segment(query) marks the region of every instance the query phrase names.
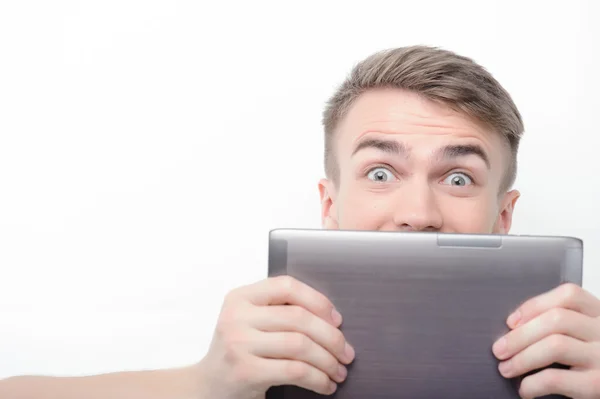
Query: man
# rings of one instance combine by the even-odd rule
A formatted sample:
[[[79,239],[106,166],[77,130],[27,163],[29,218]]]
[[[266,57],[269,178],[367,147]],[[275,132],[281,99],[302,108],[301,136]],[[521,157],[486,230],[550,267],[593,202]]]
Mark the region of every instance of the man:
[[[511,189],[515,177],[517,152],[523,129],[521,117],[509,95],[489,73],[469,59],[444,50],[417,46],[380,52],[359,63],[328,103],[324,113],[326,179],[319,181],[323,227],[329,229],[427,231],[508,234],[519,192]],[[247,399],[263,398],[268,387],[291,383],[326,395],[334,392],[338,383],[349,377],[345,366],[353,361],[356,353],[339,329],[343,318],[325,296],[293,278],[276,277],[233,290],[225,299],[209,351],[198,364],[175,370],[121,373],[78,378],[18,377],[0,382],[0,398],[123,398],[190,399],[194,398]],[[499,372],[509,379],[557,362],[571,366],[569,370],[549,369],[524,377],[519,392],[524,399],[555,393],[577,398],[600,398],[600,301],[577,286],[565,285],[526,302],[506,318],[511,331],[490,346],[499,361]]]

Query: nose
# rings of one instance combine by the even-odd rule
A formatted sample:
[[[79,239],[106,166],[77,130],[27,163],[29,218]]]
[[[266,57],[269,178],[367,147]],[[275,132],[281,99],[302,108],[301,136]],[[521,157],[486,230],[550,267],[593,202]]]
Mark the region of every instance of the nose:
[[[437,231],[441,229],[443,223],[443,219],[436,196],[429,184],[422,183],[408,185],[398,192],[398,199],[394,210],[393,221],[397,229],[403,231]]]

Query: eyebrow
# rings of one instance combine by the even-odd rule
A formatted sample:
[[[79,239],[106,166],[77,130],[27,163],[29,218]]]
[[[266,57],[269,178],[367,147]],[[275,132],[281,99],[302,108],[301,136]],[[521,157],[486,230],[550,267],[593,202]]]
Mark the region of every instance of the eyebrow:
[[[386,153],[397,155],[408,155],[409,151],[403,144],[392,140],[371,139],[367,139],[361,141],[356,147],[351,155],[353,156],[360,151],[369,148],[373,148]]]
[[[466,145],[449,145],[442,148],[438,151],[438,157],[446,160],[450,160],[462,157],[473,155],[478,156],[486,165],[488,170],[491,168],[489,158],[487,154],[481,146],[472,144]]]
[[[479,157],[486,165],[489,170],[490,168],[490,163],[488,155],[480,145],[473,144],[450,145],[440,148],[436,153],[436,158],[446,160],[451,160],[472,155]],[[361,140],[352,153],[352,156],[364,149],[373,148],[386,153],[396,155],[401,155],[408,158],[411,150],[403,144],[393,140],[371,139]]]

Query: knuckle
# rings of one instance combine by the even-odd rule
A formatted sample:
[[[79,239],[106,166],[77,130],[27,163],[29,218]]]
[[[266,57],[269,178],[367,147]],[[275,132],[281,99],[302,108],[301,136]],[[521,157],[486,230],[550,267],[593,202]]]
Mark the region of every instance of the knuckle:
[[[540,307],[540,302],[539,298],[535,297],[528,300],[521,304],[518,308],[518,309],[523,315],[527,315],[533,312]]]
[[[232,334],[236,334],[235,332],[239,327],[241,315],[244,312],[237,307],[233,306],[227,306],[222,309],[216,324],[215,331],[216,334],[221,337],[227,337]]]
[[[309,316],[310,316],[306,310],[299,306],[289,306],[288,312],[290,317],[295,325],[303,326],[307,324],[309,321]]]
[[[338,351],[343,352],[345,348],[346,341],[345,337],[342,332],[338,329],[334,329],[332,335],[332,346]]]
[[[339,368],[339,364],[341,364],[332,356],[331,355],[329,359],[326,363],[326,367],[325,365],[328,374],[335,378],[337,376]]]
[[[561,296],[564,302],[569,303],[579,295],[580,295],[581,288],[577,285],[572,283],[566,283],[561,286]]]
[[[245,333],[230,330],[223,334],[221,338],[222,349],[224,358],[228,364],[235,364],[239,363],[240,358],[243,357],[243,349],[248,339]]]
[[[321,296],[319,301],[318,302],[318,310],[319,314],[324,315],[331,315],[332,311],[333,311],[334,307],[328,299],[323,296]]]
[[[217,321],[215,329],[215,335],[219,338],[223,339],[222,338],[226,336],[231,329],[231,323],[228,316],[221,314],[218,321]]]
[[[527,368],[526,360],[519,354],[510,359],[510,363],[512,364],[512,368],[517,372],[521,372],[521,370],[523,370]]]
[[[565,310],[561,308],[554,308],[548,311],[548,316],[549,320],[553,327],[559,327],[565,323],[565,320],[567,316],[567,314]]]
[[[302,334],[294,334],[289,336],[287,339],[286,345],[292,353],[296,356],[304,352],[309,349],[310,343],[309,338]]]
[[[227,292],[225,296],[224,303],[225,304],[232,303],[230,302],[235,302],[238,298],[240,294],[241,288],[238,287]]]
[[[548,337],[548,350],[555,356],[560,356],[564,354],[566,350],[566,342],[565,337],[561,335],[556,334]]]
[[[238,317],[238,312],[237,312],[235,307],[233,306],[225,306],[221,311],[220,318],[219,316],[219,321],[221,324],[228,325],[234,322]]]
[[[292,382],[302,382],[308,379],[309,373],[310,372],[309,367],[306,363],[294,361],[288,362],[286,366],[284,371],[288,380]]]
[[[292,292],[295,286],[296,282],[296,281],[293,277],[286,275],[281,275],[283,276],[279,276],[275,277],[276,284],[278,285],[278,288],[287,293]]]
[[[335,308],[333,304],[327,296],[318,291],[313,291],[315,295],[315,302],[318,307],[319,310],[323,312],[323,314],[330,314],[333,309]]]

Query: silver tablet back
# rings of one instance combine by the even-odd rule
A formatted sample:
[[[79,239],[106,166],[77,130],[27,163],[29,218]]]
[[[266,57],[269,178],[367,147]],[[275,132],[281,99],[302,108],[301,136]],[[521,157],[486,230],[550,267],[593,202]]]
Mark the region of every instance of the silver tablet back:
[[[339,386],[334,396],[340,399],[461,399],[472,398],[517,399],[519,379],[507,380],[497,372],[498,363],[491,351],[492,343],[509,330],[504,322],[509,314],[524,300],[552,289],[562,283],[569,282],[581,285],[583,244],[579,239],[564,237],[504,236],[494,235],[456,235],[432,233],[406,233],[284,229],[271,231],[269,249],[269,276],[290,275],[308,284],[327,296],[344,316],[342,331],[356,350],[356,361],[350,366],[347,380]],[[297,387],[286,386],[270,389],[266,399],[308,399],[322,396]]]

